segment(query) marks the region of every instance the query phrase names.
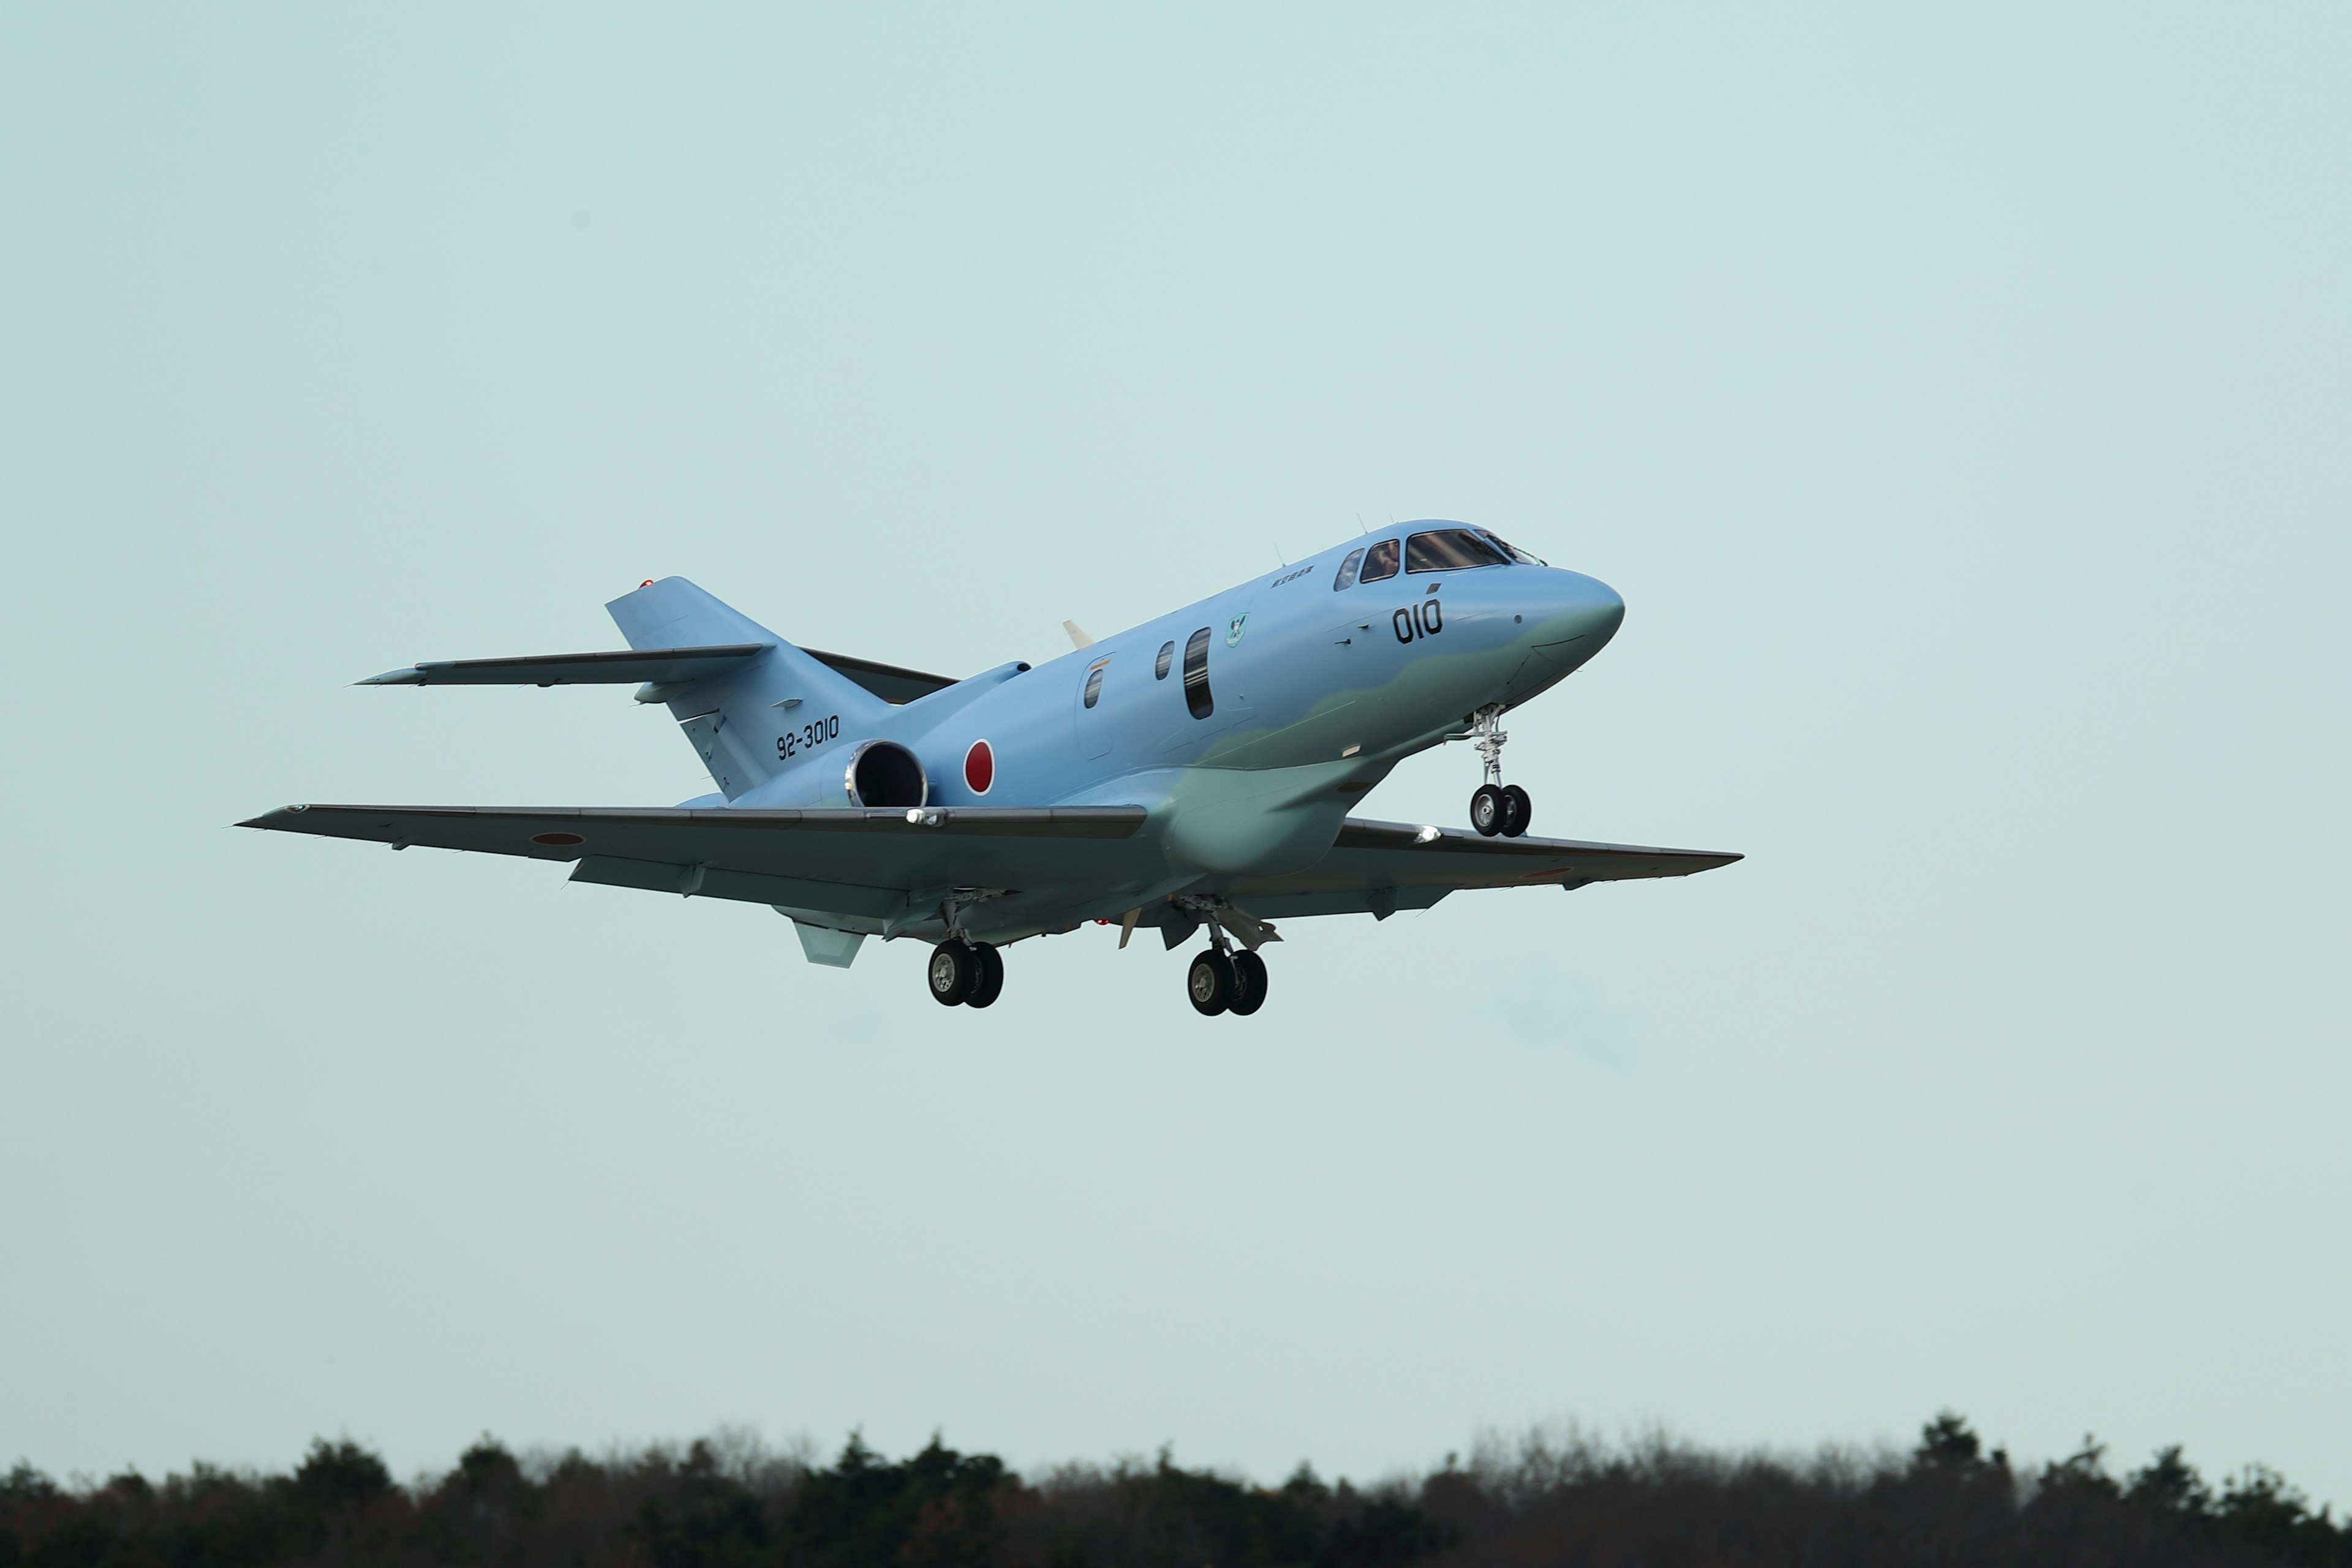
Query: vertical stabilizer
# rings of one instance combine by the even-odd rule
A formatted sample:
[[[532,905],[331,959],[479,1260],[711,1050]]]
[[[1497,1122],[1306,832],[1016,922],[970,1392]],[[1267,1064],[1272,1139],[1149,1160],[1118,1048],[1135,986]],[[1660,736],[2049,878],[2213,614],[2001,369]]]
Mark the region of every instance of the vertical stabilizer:
[[[775,775],[782,764],[773,749],[782,717],[773,710],[834,715],[862,728],[888,711],[888,704],[680,576],[649,583],[605,605],[631,648],[646,649],[753,642],[768,645],[765,652],[743,663],[696,680],[648,688],[639,700],[666,701],[722,794],[731,801]]]

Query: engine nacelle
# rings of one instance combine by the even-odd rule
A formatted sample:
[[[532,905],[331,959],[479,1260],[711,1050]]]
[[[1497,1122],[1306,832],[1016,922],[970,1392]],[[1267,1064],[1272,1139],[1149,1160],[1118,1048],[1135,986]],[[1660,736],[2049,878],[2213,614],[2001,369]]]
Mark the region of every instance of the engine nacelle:
[[[919,807],[928,804],[928,777],[920,763],[908,749],[894,742],[876,740],[861,743],[853,753],[845,773],[845,788],[852,805],[899,808]]]

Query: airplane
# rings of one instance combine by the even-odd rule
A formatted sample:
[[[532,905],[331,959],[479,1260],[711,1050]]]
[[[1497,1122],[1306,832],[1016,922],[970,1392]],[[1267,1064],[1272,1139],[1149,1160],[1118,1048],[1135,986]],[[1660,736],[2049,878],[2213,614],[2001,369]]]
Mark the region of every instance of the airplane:
[[[1679,877],[1733,864],[1740,854],[1528,837],[1532,797],[1502,777],[1503,717],[1585,665],[1614,637],[1625,612],[1619,594],[1595,578],[1549,565],[1484,528],[1435,519],[1381,530],[1097,642],[1066,621],[1073,650],[1039,666],[1013,661],[961,679],[794,646],[679,576],[646,581],[607,605],[626,650],[422,663],[356,683],[381,686],[638,684],[635,701],[667,708],[719,787],[671,808],[287,805],[239,826],[569,862],[572,881],[769,905],[793,921],[810,963],[847,969],[868,937],[931,942],[926,984],[940,1004],[986,1008],[1003,993],[1004,946],[1093,923],[1157,931],[1169,950],[1208,933],[1186,973],[1186,995],[1202,1016],[1255,1014],[1269,992],[1261,948],[1279,940],[1276,920],[1428,909],[1454,890]],[[1348,815],[1405,757],[1455,740],[1470,742],[1485,762],[1465,832]]]

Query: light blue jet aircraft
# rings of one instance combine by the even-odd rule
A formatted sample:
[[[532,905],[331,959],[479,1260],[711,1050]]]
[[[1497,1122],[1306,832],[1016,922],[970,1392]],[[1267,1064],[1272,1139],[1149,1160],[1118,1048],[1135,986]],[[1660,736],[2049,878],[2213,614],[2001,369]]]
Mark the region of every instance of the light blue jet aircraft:
[[[1205,927],[1209,944],[1190,963],[1186,991],[1202,1014],[1255,1014],[1268,994],[1261,950],[1282,918],[1426,909],[1454,890],[1682,876],[1729,864],[1740,855],[1524,837],[1532,812],[1528,793],[1501,780],[1502,716],[1585,664],[1618,630],[1623,601],[1601,581],[1548,565],[1486,530],[1433,520],[1352,542],[1099,642],[1067,625],[1076,650],[1039,667],[1012,662],[960,680],[793,646],[680,577],[648,582],[606,606],[630,646],[627,651],[427,663],[373,678],[371,685],[642,683],[635,700],[667,705],[719,789],[669,809],[288,805],[242,826],[570,862],[571,880],[766,904],[793,921],[810,962],[846,968],[868,935],[936,942],[925,974],[943,1005],[991,1005],[1003,986],[1003,945],[1092,922],[1156,929],[1171,949]],[[1353,818],[1348,811],[1404,757],[1450,740],[1474,741],[1486,772],[1469,805],[1474,834]]]

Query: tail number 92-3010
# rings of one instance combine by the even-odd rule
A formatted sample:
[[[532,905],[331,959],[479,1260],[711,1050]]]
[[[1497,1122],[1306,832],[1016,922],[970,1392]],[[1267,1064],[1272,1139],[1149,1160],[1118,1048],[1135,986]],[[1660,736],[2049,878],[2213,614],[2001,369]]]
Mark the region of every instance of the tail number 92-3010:
[[[789,760],[839,736],[839,715],[832,715],[813,721],[796,731],[788,732],[777,738],[776,745],[780,760]]]

